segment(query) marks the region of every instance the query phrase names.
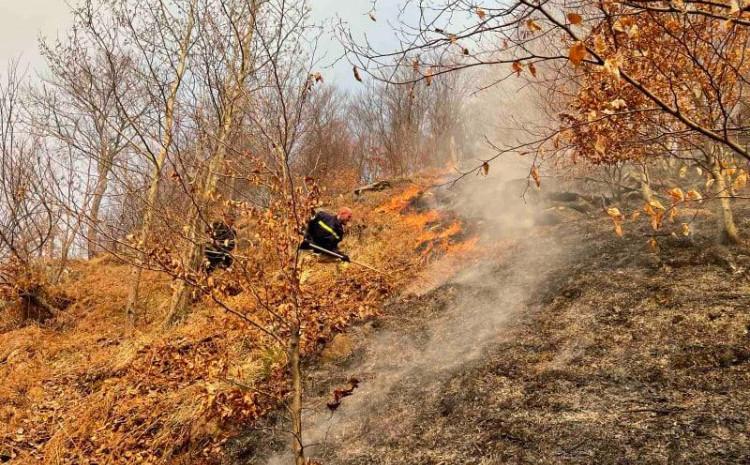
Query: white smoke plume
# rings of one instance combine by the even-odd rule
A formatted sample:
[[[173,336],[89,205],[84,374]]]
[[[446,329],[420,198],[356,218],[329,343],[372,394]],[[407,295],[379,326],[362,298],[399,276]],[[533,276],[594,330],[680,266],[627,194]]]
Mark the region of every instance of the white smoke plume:
[[[536,225],[542,207],[534,201],[536,186],[528,181],[530,163],[529,159],[504,157],[493,163],[488,176],[468,176],[451,188],[451,204],[438,207],[452,209],[477,229],[481,237],[478,247],[489,247],[499,241],[519,244],[503,265],[506,273],[496,274],[498,263],[490,259],[473,264],[456,275],[448,282],[459,290],[453,304],[435,318],[425,322],[418,336],[397,330],[380,331],[367,341],[364,355],[346,372],[362,381],[352,397],[347,397],[332,415],[323,403],[307,411],[304,420],[304,442],[308,456],[330,456],[330,450],[335,449],[337,457],[346,464],[346,457],[369,447],[366,432],[387,424],[391,429],[377,432],[381,435],[397,435],[400,427],[407,427],[414,406],[393,406],[394,391],[405,384],[420,384],[426,397],[438,391],[429,387],[451,373],[481,358],[490,345],[502,339],[508,320],[524,312],[529,298],[541,287],[547,274],[563,256],[555,247],[536,248],[530,233]],[[526,136],[524,131],[519,129],[517,117],[503,119],[489,114],[498,111],[498,102],[509,108],[527,108],[526,118],[534,118],[528,94],[517,88],[504,87],[474,103],[474,116],[479,131],[488,131],[512,144]],[[467,157],[464,163],[469,166],[489,157],[493,151],[485,146],[484,153],[473,147],[475,157]],[[271,458],[268,465],[289,464],[292,457],[282,454]],[[381,418],[386,409],[391,418]]]

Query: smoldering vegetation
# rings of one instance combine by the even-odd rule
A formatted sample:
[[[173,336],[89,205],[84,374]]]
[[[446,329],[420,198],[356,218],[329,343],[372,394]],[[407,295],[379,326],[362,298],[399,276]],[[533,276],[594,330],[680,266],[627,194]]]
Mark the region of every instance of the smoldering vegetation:
[[[389,304],[382,319],[362,323],[334,342],[337,349],[308,372],[308,451],[322,463],[340,464],[511,463],[545,464],[568,463],[595,464],[673,463],[737,464],[747,462],[750,396],[744,388],[750,376],[747,305],[747,249],[712,246],[710,215],[700,215],[696,229],[707,231],[687,241],[677,238],[664,241],[658,254],[646,246],[641,236],[632,233],[614,242],[610,223],[568,208],[555,225],[535,223],[500,250],[485,249],[482,261],[455,275],[449,282],[420,295],[407,295]],[[279,427],[275,435],[254,433],[235,443],[247,454],[241,463],[267,463],[268,451],[285,445],[288,438]],[[333,413],[325,407],[335,389],[346,386],[353,376],[360,385]],[[283,463],[283,456],[274,456],[270,463]]]
[[[499,170],[488,179],[471,179],[452,188],[444,187],[427,191],[420,201],[429,207],[452,211],[465,219],[479,239],[474,257],[457,264],[460,269],[447,269],[439,264],[423,273],[450,273],[436,288],[411,287],[414,292],[392,302],[383,321],[372,321],[339,338],[340,345],[358,345],[356,350],[347,346],[345,361],[335,369],[337,375],[331,376],[331,365],[324,365],[311,372],[307,390],[311,398],[305,421],[305,443],[311,456],[329,460],[341,452],[345,458],[372,452],[369,448],[369,434],[395,435],[408,426],[419,409],[413,397],[421,397],[423,402],[440,395],[439,386],[454,373],[481,360],[490,346],[505,338],[504,327],[526,311],[529,297],[535,295],[563,260],[562,250],[548,240],[542,248],[535,240],[525,240],[536,224],[541,207],[539,201],[525,201],[523,195],[525,178],[518,176],[529,168],[520,163],[507,163],[507,169]],[[328,407],[332,391],[353,378],[358,381],[358,387],[333,410]],[[259,438],[245,438],[238,442],[238,449],[259,452],[252,444]],[[273,456],[267,463],[283,463],[290,458],[283,455]],[[505,190],[506,202],[496,202],[498,188]],[[286,442],[281,432],[277,439]],[[411,399],[401,399],[408,392]],[[276,425],[280,432],[284,425]]]
[[[534,233],[549,215],[549,199],[542,195],[530,173],[530,159],[502,155],[481,178],[474,173],[458,178],[478,164],[504,150],[482,138],[464,142],[459,151],[473,153],[441,183],[421,194],[415,208],[446,211],[461,218],[470,230],[466,233],[477,238],[475,253],[457,260],[449,255],[425,271],[423,275],[445,275],[410,287],[408,292],[388,308],[385,322],[371,322],[338,339],[357,355],[348,356],[332,377],[328,364],[310,374],[308,390],[310,398],[303,441],[309,454],[326,462],[338,459],[344,464],[361,454],[367,457],[377,452],[369,446],[372,433],[394,438],[412,425],[421,402],[438,401],[441,385],[454,374],[484,358],[488,348],[507,337],[507,325],[527,312],[530,298],[544,288],[565,260],[564,249],[555,241]],[[540,123],[542,116],[533,110],[537,95],[508,81],[469,101],[470,122],[464,122],[477,134],[496,134],[510,145],[519,145],[529,138],[531,125]],[[271,454],[269,459],[257,458],[269,453],[269,448],[256,445],[259,438],[250,434],[233,445],[239,455],[255,458],[253,463],[286,463],[291,458],[285,453]],[[333,391],[340,386],[350,386],[353,378],[357,387],[333,411],[328,405]],[[499,104],[528,110],[516,115],[494,111]],[[279,432],[277,450],[287,441],[282,421],[271,429]],[[550,179],[546,184],[553,191],[557,183]],[[349,346],[359,343],[356,351]]]
[[[666,238],[657,252],[646,245],[647,227],[638,227],[617,241],[604,212],[614,201],[638,209],[641,197],[623,195],[571,175],[565,178],[542,177],[543,189],[539,190],[531,176],[529,159],[505,159],[492,167],[488,177],[468,176],[457,184],[427,192],[420,207],[450,210],[461,216],[479,238],[478,255],[459,263],[460,271],[434,286],[417,287],[385,308],[385,318],[364,323],[334,340],[335,350],[309,370],[305,444],[311,457],[328,464],[523,463],[744,463],[747,459],[748,396],[740,386],[748,380],[747,318],[740,289],[746,287],[744,248],[728,250],[714,245],[710,235],[714,219],[708,206],[697,212],[692,227],[701,234]],[[271,435],[252,433],[233,444],[245,454],[243,463],[284,463],[289,458],[273,452],[287,444],[282,424],[274,424]],[[358,386],[332,411],[327,406],[337,389],[347,388],[354,377]],[[523,139],[523,131],[509,132],[506,137]]]

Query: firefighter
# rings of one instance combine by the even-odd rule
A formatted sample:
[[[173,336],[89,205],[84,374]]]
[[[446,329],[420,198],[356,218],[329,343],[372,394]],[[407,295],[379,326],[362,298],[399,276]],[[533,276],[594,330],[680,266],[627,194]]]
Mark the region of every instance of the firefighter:
[[[210,243],[205,246],[204,253],[206,260],[205,269],[208,274],[212,273],[216,268],[229,269],[233,262],[232,252],[236,246],[236,238],[237,234],[234,228],[235,218],[234,214],[229,213],[224,215],[222,220],[216,221],[209,225],[206,231],[210,239]]]
[[[341,260],[345,262],[349,262],[349,257],[338,249],[338,245],[344,237],[346,224],[352,219],[352,210],[347,207],[342,207],[335,216],[329,212],[321,211],[317,212],[315,215],[308,223],[304,239],[300,247],[301,249],[308,250],[318,253],[322,253]]]

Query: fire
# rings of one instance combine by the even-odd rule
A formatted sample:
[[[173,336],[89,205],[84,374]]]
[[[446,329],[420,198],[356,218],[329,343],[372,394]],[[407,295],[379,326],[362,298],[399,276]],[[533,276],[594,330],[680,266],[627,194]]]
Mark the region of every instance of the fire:
[[[479,236],[475,236],[465,241],[449,244],[447,244],[446,249],[446,254],[448,255],[465,254],[474,251],[479,241]]]
[[[411,186],[406,189],[400,194],[391,198],[390,202],[382,206],[377,210],[384,212],[401,212],[409,206],[413,200],[421,195],[424,191],[418,186]]]
[[[454,277],[458,272],[466,267],[466,263],[473,260],[478,259],[481,251],[477,246],[479,241],[479,237],[475,236],[467,240],[453,243],[447,241],[436,247],[442,247],[443,254],[440,259],[431,264],[427,272],[420,274],[412,283],[407,291],[418,295],[422,295],[444,284]],[[430,242],[428,248],[425,252],[427,255],[431,251],[436,250],[435,244],[441,244],[437,242]]]
[[[441,230],[437,227],[435,227],[422,231],[417,238],[417,247],[426,247],[431,250],[434,243],[447,243],[449,240],[463,231],[463,229],[460,221],[455,220],[445,229]],[[426,250],[425,254],[430,250]]]
[[[439,238],[449,238],[461,232],[462,232],[462,227],[460,221],[456,220],[449,227],[440,234]]]
[[[429,264],[429,272],[423,274],[411,283],[411,291],[420,293],[438,286],[449,280],[470,261],[479,257],[478,237],[467,234],[462,221],[449,211],[438,209],[422,210],[427,202],[421,202],[418,208],[409,208],[415,206],[415,201],[424,194],[424,190],[418,186],[411,186],[402,192],[394,196],[376,210],[385,213],[396,213],[402,226],[407,226],[403,239],[411,242],[418,255],[414,264],[423,267]]]
[[[440,219],[440,213],[436,210],[431,210],[425,213],[407,215],[404,219],[405,223],[410,226],[420,230],[429,225],[438,222]]]
[[[465,240],[459,236],[464,235],[463,223],[458,219],[447,217],[445,213],[438,209],[434,209],[418,212],[408,209],[425,191],[417,185],[412,185],[399,194],[394,196],[385,204],[379,207],[377,211],[399,213],[404,224],[413,230],[414,244],[415,249],[420,252],[423,262],[437,256],[458,255],[470,252],[475,249],[478,241],[475,237]]]

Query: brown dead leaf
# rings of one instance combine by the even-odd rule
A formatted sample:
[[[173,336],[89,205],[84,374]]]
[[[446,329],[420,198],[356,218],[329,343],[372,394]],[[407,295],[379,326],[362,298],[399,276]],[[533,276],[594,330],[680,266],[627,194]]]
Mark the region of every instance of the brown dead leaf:
[[[732,184],[732,188],[735,190],[739,190],[744,188],[747,184],[748,178],[748,173],[744,170],[739,170],[739,172],[735,178]]]
[[[426,84],[429,87],[431,85],[433,77],[433,72],[434,72],[432,67],[431,67],[427,69],[424,76]]]
[[[689,200],[701,202],[702,201],[702,197],[700,193],[695,190],[692,189],[687,192],[686,197]]]
[[[601,155],[604,155],[606,150],[606,139],[601,135],[597,135],[597,137],[594,146],[595,151]]]
[[[532,165],[531,169],[530,174],[534,181],[538,189],[539,187],[540,189],[541,182],[539,173],[538,168],[536,165]]]
[[[520,76],[523,66],[519,61],[515,61],[514,63],[513,61],[512,68],[513,72],[515,72],[517,76]]]
[[[574,25],[578,25],[581,24],[582,20],[582,16],[576,13],[567,13],[567,18],[570,24]]]
[[[580,65],[584,59],[587,53],[584,43],[579,41],[572,46],[569,51],[569,60],[576,66]]]
[[[594,43],[595,49],[597,53],[602,54],[606,51],[607,47],[606,42],[603,36],[601,35],[597,35],[594,39]]]
[[[659,250],[658,242],[657,242],[655,238],[650,238],[647,243],[650,249],[654,252],[658,252]]]
[[[667,191],[667,193],[670,197],[672,201],[673,204],[684,201],[685,199],[685,195],[681,188],[677,187],[675,187]]]

